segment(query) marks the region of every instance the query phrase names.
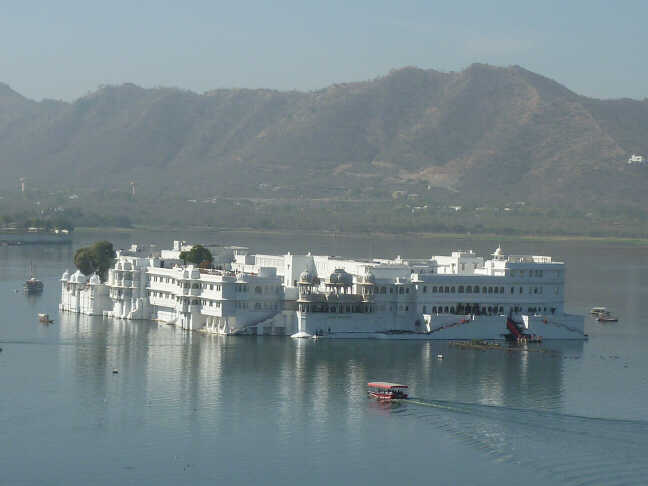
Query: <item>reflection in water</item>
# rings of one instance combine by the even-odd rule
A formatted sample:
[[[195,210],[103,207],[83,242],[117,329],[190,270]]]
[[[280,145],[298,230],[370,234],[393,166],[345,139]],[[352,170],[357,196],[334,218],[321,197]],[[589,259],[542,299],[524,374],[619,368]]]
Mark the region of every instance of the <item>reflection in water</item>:
[[[503,406],[529,406],[553,410],[560,408],[563,356],[580,357],[583,349],[583,342],[552,343],[556,353],[522,351],[458,349],[439,342],[332,341],[322,340],[318,342],[271,337],[245,338],[200,335],[145,321],[139,322],[114,320],[63,313],[60,317],[59,333],[61,341],[72,344],[78,378],[103,381],[111,378],[109,371],[116,367],[128,378],[138,378],[137,393],[160,394],[190,410],[222,400],[231,375],[241,376],[255,385],[256,392],[268,392],[282,403],[282,407],[307,408],[309,414],[326,417],[325,404],[332,398],[346,405],[350,426],[355,426],[353,412],[359,396],[364,397],[366,383],[374,378],[409,383],[412,396],[447,399]],[[238,400],[243,395],[229,392],[228,400]],[[282,409],[282,413],[291,417],[295,410]],[[445,356],[443,360],[435,358],[440,352]]]

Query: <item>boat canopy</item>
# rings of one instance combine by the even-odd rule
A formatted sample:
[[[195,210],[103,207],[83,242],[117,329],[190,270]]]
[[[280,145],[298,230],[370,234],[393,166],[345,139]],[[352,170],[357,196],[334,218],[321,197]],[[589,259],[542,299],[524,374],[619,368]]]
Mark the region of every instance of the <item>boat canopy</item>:
[[[368,387],[383,389],[387,390],[394,389],[406,389],[409,387],[406,385],[396,383],[386,382],[369,382]]]

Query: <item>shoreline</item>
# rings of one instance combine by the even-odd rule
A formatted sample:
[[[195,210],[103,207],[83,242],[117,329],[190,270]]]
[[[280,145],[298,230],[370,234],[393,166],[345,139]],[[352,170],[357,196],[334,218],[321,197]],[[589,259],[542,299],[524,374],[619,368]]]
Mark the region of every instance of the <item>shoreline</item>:
[[[536,235],[532,234],[520,235],[506,235],[494,233],[448,233],[414,232],[393,233],[389,232],[366,232],[356,233],[320,230],[262,229],[198,226],[174,227],[137,225],[130,228],[118,227],[76,227],[75,231],[88,233],[107,232],[126,233],[136,231],[163,232],[170,232],[197,231],[223,233],[265,234],[269,235],[292,234],[298,233],[303,235],[331,237],[357,238],[378,237],[386,239],[393,239],[405,237],[413,238],[417,237],[427,239],[463,239],[511,241],[535,241],[570,242],[615,243],[633,246],[648,246],[648,238],[609,236],[596,237],[584,235]]]

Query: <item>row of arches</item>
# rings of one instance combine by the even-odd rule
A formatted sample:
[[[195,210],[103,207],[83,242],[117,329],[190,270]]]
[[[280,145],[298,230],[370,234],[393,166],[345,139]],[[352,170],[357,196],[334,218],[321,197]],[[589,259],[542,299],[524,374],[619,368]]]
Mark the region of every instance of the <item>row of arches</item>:
[[[353,303],[349,304],[337,303],[298,303],[298,310],[301,312],[310,312],[333,313],[365,313],[374,312],[375,309],[373,304],[367,303]]]
[[[456,304],[458,305],[433,306],[429,309],[431,314],[440,314],[444,313],[464,315],[468,314],[481,315],[485,315],[500,314],[504,312],[504,306],[499,304],[491,305],[469,304]],[[424,305],[422,309],[423,314],[428,314],[428,306]]]
[[[432,293],[453,293],[498,294],[504,294],[505,290],[503,286],[485,286],[481,287],[478,285],[470,286],[472,285],[465,286],[461,285],[459,286],[434,286],[430,289]],[[423,292],[427,293],[427,286],[423,286]]]
[[[431,306],[423,305],[421,310],[423,314],[431,313],[432,314],[438,314],[479,315],[491,315],[495,314],[499,315],[505,313],[505,306],[498,304],[491,305],[473,304],[468,303],[464,304],[460,303],[455,305],[447,305]],[[525,312],[529,314],[533,314],[541,312],[554,314],[556,310],[555,306],[550,308],[539,306],[535,306],[523,307],[518,305],[506,308],[506,313],[510,310],[516,313]]]

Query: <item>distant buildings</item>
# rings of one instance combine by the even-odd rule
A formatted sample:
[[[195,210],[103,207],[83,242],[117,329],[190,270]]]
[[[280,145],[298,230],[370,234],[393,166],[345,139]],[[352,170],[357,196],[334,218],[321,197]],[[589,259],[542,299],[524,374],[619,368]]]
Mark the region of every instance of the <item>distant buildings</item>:
[[[629,158],[627,162],[630,165],[645,165],[646,163],[646,158],[644,155],[638,154],[632,154]]]

